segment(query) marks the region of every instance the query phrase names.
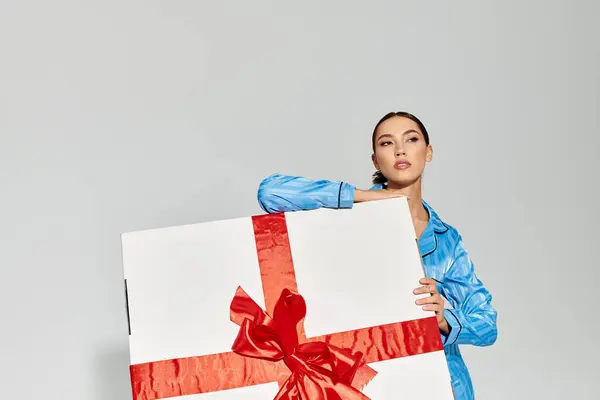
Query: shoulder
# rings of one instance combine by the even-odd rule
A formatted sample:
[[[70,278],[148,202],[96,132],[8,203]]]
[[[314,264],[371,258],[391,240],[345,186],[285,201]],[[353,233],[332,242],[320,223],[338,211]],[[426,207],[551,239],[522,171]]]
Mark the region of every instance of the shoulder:
[[[432,206],[427,203],[428,202],[422,201],[429,214],[431,223],[434,231],[438,240],[444,241],[447,244],[453,247],[457,244],[462,241],[461,235],[458,229],[447,221],[442,218]]]
[[[426,207],[430,213],[430,219],[433,226],[435,249],[427,260],[433,271],[437,271],[439,281],[446,282],[446,277],[450,276],[468,276],[471,272],[471,265],[469,256],[465,248],[461,234],[455,226],[442,219],[432,207],[426,204]]]

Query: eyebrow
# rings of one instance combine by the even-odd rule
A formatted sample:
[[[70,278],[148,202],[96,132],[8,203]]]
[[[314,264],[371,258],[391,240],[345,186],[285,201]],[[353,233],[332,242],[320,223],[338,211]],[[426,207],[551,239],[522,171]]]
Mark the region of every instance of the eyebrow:
[[[402,133],[403,136],[410,133],[416,133],[418,134],[419,132],[413,129],[410,129]],[[379,136],[377,140],[378,140],[385,137],[393,137],[393,135],[391,134],[381,134],[383,135]]]

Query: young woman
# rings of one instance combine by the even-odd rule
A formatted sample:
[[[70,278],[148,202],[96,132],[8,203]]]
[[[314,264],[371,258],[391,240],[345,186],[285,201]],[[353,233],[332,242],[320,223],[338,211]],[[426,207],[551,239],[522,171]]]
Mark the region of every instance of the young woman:
[[[269,213],[316,209],[321,207],[339,209],[352,207],[354,203],[401,196],[407,197],[427,277],[420,280],[418,287],[413,291],[415,295],[427,293],[431,296],[416,301],[416,305],[435,312],[450,371],[455,398],[459,400],[475,399],[470,375],[459,350],[459,345],[490,346],[497,338],[496,311],[491,304],[492,297],[475,274],[474,267],[465,249],[461,236],[455,228],[444,222],[422,198],[422,175],[426,165],[432,158],[432,148],[427,130],[418,118],[406,112],[394,112],[386,115],[376,124],[372,137],[373,154],[372,158],[376,171],[373,176],[374,186],[369,190],[360,190],[346,182],[322,180],[312,180],[299,176],[272,175],[264,179],[259,186],[258,198],[261,208]],[[445,308],[445,298],[452,308]]]

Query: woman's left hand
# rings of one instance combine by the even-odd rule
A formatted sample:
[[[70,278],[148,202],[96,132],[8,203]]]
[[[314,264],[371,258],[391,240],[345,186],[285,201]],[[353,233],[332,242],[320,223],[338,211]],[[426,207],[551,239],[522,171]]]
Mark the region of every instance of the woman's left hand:
[[[440,331],[445,334],[449,334],[449,326],[445,318],[444,311],[444,301],[437,289],[436,281],[430,278],[423,278],[418,282],[423,285],[416,289],[412,292],[416,295],[428,293],[432,296],[416,300],[416,305],[422,305],[423,310],[430,311],[434,311],[436,315]]]

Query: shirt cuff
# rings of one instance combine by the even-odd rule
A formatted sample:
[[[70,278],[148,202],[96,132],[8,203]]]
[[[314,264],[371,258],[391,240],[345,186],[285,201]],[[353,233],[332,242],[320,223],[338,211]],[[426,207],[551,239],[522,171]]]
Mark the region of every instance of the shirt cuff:
[[[457,340],[461,330],[462,330],[462,326],[460,322],[454,312],[450,309],[444,309],[444,316],[449,326],[450,332],[446,335],[442,334],[442,342],[444,346],[454,344]]]
[[[341,181],[340,185],[338,203],[338,208],[343,209],[352,208],[354,203],[355,187],[352,185]]]

